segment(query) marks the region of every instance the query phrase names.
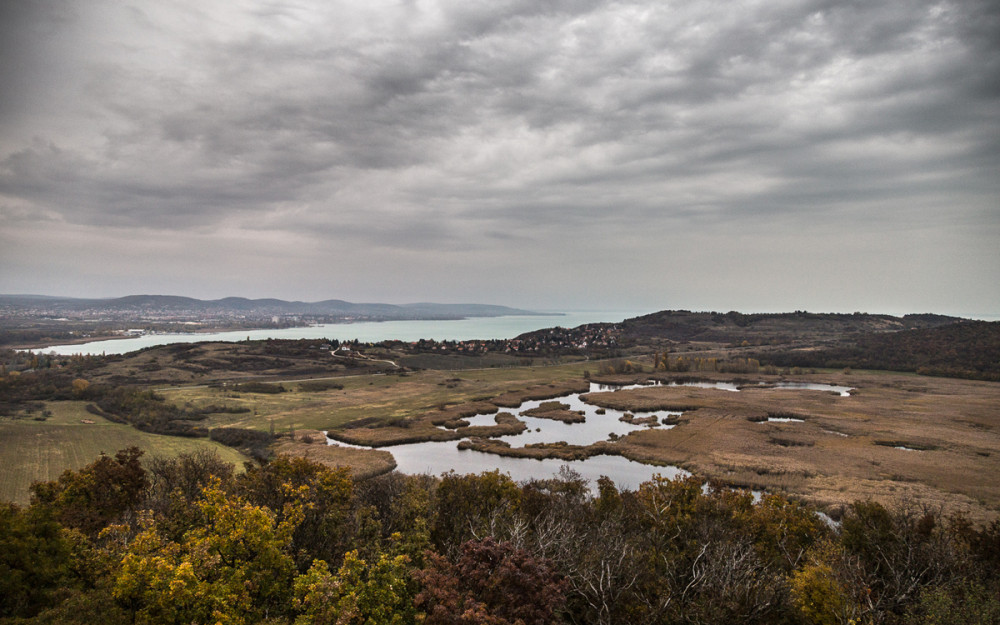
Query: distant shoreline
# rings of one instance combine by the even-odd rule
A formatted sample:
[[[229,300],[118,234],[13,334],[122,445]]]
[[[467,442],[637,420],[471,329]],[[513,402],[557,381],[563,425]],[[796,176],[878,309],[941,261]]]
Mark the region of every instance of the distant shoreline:
[[[561,317],[567,314],[563,312],[532,312],[506,315],[482,315],[405,318],[385,318],[355,319],[317,323],[301,323],[280,326],[270,325],[246,326],[221,325],[174,332],[164,331],[153,331],[135,335],[123,334],[115,334],[59,339],[57,343],[50,341],[33,341],[5,346],[18,351],[34,351],[73,345],[78,345],[97,342],[135,339],[145,336],[187,336],[199,334],[212,334],[228,332],[256,332],[272,330],[284,330],[332,325],[353,325],[363,323],[381,323],[427,321],[435,322],[448,321],[465,321],[475,319],[492,319],[504,317]]]
[[[647,313],[643,311],[623,311],[574,311],[533,315],[509,315],[493,317],[471,317],[455,320],[436,319],[360,321],[279,328],[250,329],[243,327],[224,329],[203,329],[182,333],[147,334],[134,336],[80,337],[49,343],[25,342],[15,349],[68,356],[75,354],[107,355],[131,352],[154,346],[173,343],[220,342],[239,342],[245,340],[320,339],[377,343],[384,341],[451,340],[508,339],[527,333],[552,327],[575,327],[591,323],[615,323]]]
[[[144,336],[169,336],[174,334],[182,336],[197,334],[209,334],[219,332],[239,331],[243,330],[252,331],[268,330],[276,328],[256,327],[251,328],[243,327],[231,327],[222,326],[215,328],[204,328],[182,332],[154,332],[137,335],[129,335],[115,334],[103,336],[96,336],[61,339],[58,344],[54,344],[50,341],[42,342],[37,341],[24,344],[12,345],[7,348],[19,351],[34,351],[61,346],[86,344],[96,342],[126,340]],[[291,326],[295,327],[309,327],[307,326]]]

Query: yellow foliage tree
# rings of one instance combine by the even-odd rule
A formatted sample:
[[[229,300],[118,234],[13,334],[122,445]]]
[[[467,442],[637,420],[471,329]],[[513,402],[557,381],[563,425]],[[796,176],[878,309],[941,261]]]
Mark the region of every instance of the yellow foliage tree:
[[[846,600],[842,589],[834,576],[832,568],[826,564],[808,564],[793,573],[790,582],[794,603],[808,623],[816,625],[838,625],[847,621],[842,618],[845,612]]]
[[[136,615],[135,623],[217,623],[236,625],[259,622],[267,617],[286,612],[290,604],[292,580],[295,572],[293,560],[287,552],[295,525],[301,518],[301,510],[285,510],[285,521],[276,523],[271,511],[224,494],[217,479],[203,491],[203,499],[197,503],[203,522],[187,532],[179,542],[168,541],[161,536],[151,519],[146,520],[144,529],[132,543],[123,559],[114,584],[113,596]]]
[[[74,395],[79,396],[86,392],[90,386],[90,382],[86,380],[81,378],[77,378],[72,381],[72,388]]]
[[[316,559],[309,571],[295,579],[296,604],[302,612],[295,620],[295,625],[407,625],[416,622],[416,612],[413,601],[415,592],[408,557],[404,555],[392,556],[380,552],[375,562],[369,563],[360,558],[356,550],[346,553],[343,564],[335,576],[330,572],[326,562]]]

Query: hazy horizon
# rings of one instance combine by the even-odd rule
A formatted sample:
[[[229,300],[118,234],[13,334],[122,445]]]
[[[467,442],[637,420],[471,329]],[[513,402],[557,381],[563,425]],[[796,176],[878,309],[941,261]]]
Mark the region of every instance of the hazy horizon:
[[[838,3],[824,1],[747,3],[562,0],[550,3],[425,1],[347,2],[132,2],[48,0],[0,5],[0,277],[0,292],[96,298],[155,292],[215,300],[230,296],[308,301],[484,303],[536,310],[701,310],[932,313],[966,316],[1000,314],[1000,7],[986,0]]]
[[[240,298],[252,300],[277,299],[289,302],[313,303],[330,300],[340,300],[355,304],[387,304],[400,306],[427,303],[451,305],[488,305],[503,306],[544,314],[575,313],[623,313],[635,316],[671,310],[686,310],[694,312],[728,312],[733,311],[750,314],[790,313],[800,311],[815,313],[837,313],[850,314],[855,312],[899,316],[910,314],[937,314],[954,316],[969,319],[990,321],[1000,319],[1000,312],[984,311],[965,311],[958,313],[946,313],[930,310],[889,311],[885,310],[823,310],[801,308],[754,310],[729,307],[715,308],[694,308],[682,306],[670,306],[657,308],[601,307],[524,307],[500,301],[439,301],[431,299],[425,299],[418,301],[356,301],[341,297],[326,297],[314,300],[274,298],[265,296],[252,298],[231,294],[218,297],[192,298],[207,301],[215,301],[231,298]],[[111,300],[131,296],[166,296],[193,297],[178,293],[133,293],[122,295],[83,297],[56,295],[36,293],[0,293],[0,297],[30,297]]]

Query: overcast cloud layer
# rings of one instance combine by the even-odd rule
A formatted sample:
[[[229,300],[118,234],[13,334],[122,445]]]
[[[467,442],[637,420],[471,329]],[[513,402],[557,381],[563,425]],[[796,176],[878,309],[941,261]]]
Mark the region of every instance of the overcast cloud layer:
[[[146,293],[367,301],[473,301],[531,307],[997,313],[1000,307],[1000,9],[991,1],[589,1],[205,1],[39,0],[3,3],[0,17],[0,292],[100,296]]]

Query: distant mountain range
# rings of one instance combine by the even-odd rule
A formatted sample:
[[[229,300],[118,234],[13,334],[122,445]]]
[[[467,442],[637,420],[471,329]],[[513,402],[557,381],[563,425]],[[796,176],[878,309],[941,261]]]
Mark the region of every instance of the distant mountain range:
[[[272,316],[277,315],[302,315],[359,317],[383,319],[449,319],[473,317],[492,317],[514,315],[534,315],[549,314],[497,305],[420,303],[397,305],[381,303],[355,303],[334,299],[317,302],[286,301],[278,299],[250,299],[238,297],[229,297],[217,300],[203,300],[180,296],[158,295],[132,295],[118,298],[102,299],[68,298],[39,295],[0,295],[0,310],[37,314],[42,310],[54,313],[81,313],[136,314],[140,313],[183,314]]]

